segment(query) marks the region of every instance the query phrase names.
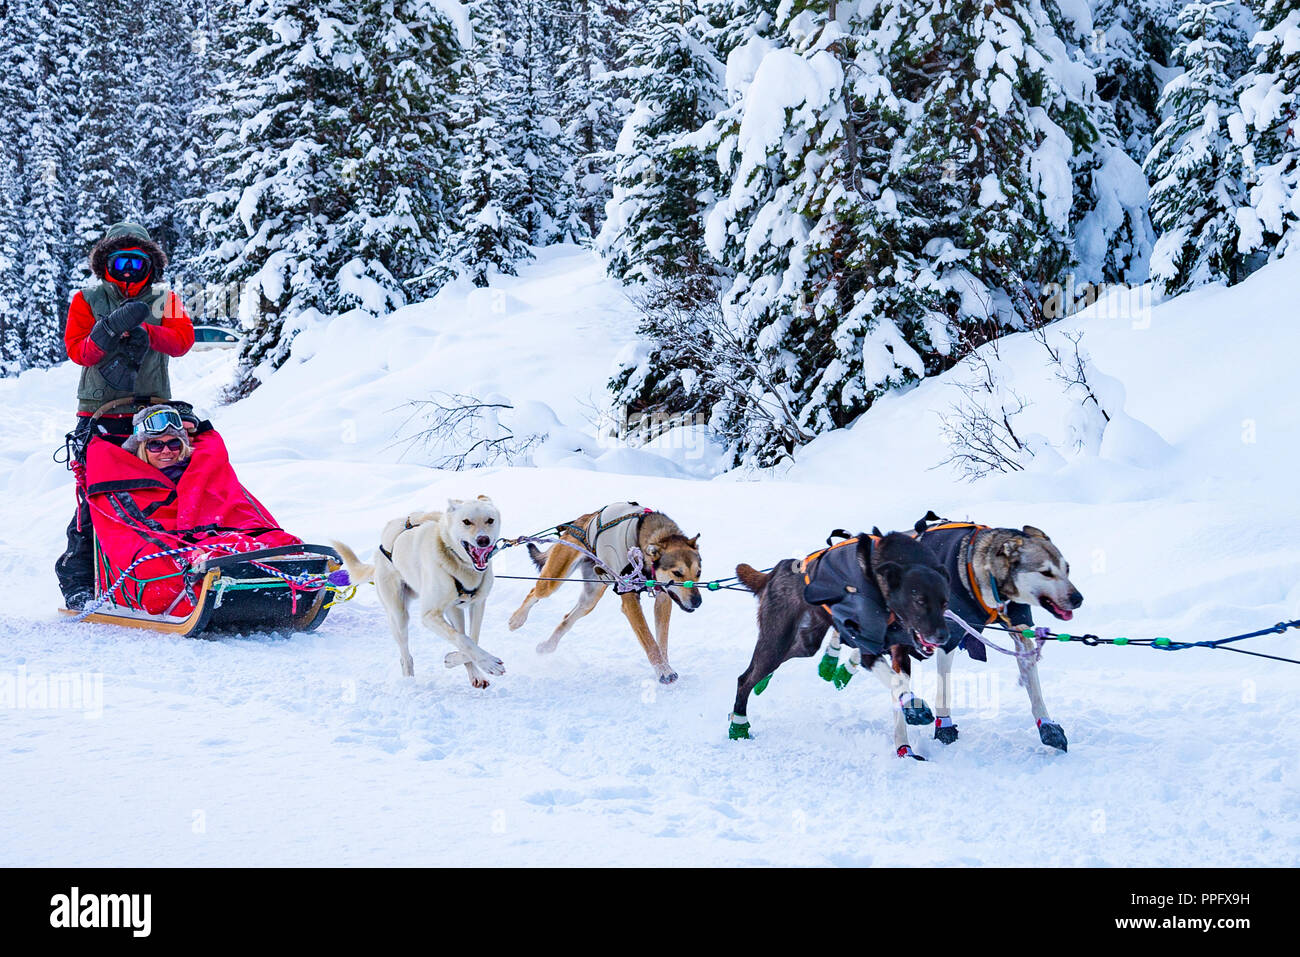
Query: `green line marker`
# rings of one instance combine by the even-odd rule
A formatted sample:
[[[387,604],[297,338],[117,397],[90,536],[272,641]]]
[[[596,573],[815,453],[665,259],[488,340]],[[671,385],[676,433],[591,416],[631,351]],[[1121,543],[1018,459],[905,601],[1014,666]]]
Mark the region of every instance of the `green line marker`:
[[[1153,640],[1153,645],[1159,647],[1167,647],[1171,644],[1171,640],[1167,637],[1158,637]]]
[[[1126,637],[1118,637],[1112,640],[1113,645],[1126,645],[1129,643],[1129,639]]]

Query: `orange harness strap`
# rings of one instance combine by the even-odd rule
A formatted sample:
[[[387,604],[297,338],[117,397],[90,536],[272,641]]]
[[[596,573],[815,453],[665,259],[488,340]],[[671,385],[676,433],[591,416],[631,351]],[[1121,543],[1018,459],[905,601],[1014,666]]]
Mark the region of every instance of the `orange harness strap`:
[[[852,537],[826,548],[821,549],[805,557],[797,566],[797,570],[803,574],[806,586],[811,584],[811,576],[808,569],[813,562],[829,551],[851,545],[856,546],[861,537]],[[878,536],[867,535],[866,538],[877,544],[880,540]],[[818,605],[830,615],[831,609],[825,604]],[[891,611],[890,621],[893,622],[893,615]]]
[[[971,593],[975,600],[988,617],[987,624],[991,624],[1004,616],[1002,609],[989,606],[984,600],[974,572],[973,563],[970,557],[975,539],[980,532],[989,528],[989,526],[968,522],[947,522],[926,528],[925,532],[940,530],[965,529],[975,530],[967,544],[967,551],[966,570]],[[913,532],[913,537],[920,537],[917,533]]]

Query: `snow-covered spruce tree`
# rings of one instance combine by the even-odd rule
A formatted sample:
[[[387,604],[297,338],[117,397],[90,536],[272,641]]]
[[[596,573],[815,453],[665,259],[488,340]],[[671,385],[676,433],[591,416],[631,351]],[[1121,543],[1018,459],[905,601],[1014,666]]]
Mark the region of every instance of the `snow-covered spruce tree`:
[[[564,25],[565,40],[558,53],[558,108],[565,122],[563,137],[568,160],[558,199],[557,231],[562,239],[589,239],[597,234],[610,193],[607,170],[611,150],[616,143],[621,117],[617,104],[621,86],[608,75],[615,66],[615,37],[618,23],[627,18],[629,10],[608,0],[565,0],[557,5],[558,22]]]
[[[1239,153],[1229,141],[1229,119],[1238,111],[1232,83],[1244,66],[1247,39],[1229,18],[1232,0],[1196,0],[1184,7],[1179,16],[1177,55],[1185,70],[1168,83],[1161,98],[1161,110],[1166,116],[1145,167],[1151,179],[1151,216],[1161,232],[1152,257],[1152,277],[1167,295],[1216,281],[1234,283],[1245,276],[1245,257],[1238,251],[1239,231],[1235,211],[1247,203]]]
[[[1034,47],[1045,56],[1045,69],[1052,81],[1043,91],[1042,106],[1067,138],[1073,184],[1069,208],[1069,230],[1072,242],[1074,283],[1066,276],[1058,277],[1060,283],[1083,293],[1074,303],[1064,303],[1064,297],[1054,295],[1045,309],[1045,318],[1052,319],[1092,301],[1099,283],[1145,283],[1154,233],[1148,214],[1148,185],[1139,163],[1125,146],[1127,122],[1119,115],[1128,109],[1130,121],[1139,109],[1130,99],[1129,77],[1116,88],[1105,87],[1111,81],[1098,63],[1110,49],[1110,39],[1090,29],[1087,9],[1071,3],[1068,8],[1074,18],[1067,16],[1055,0],[1029,0],[1027,7],[1035,21]],[[1149,6],[1166,0],[1141,0]],[[1118,68],[1122,59],[1109,65]]]
[[[1300,77],[1300,0],[1264,0],[1260,17],[1261,29],[1250,42],[1257,52],[1253,69],[1242,78],[1238,100],[1244,121],[1234,129],[1234,140],[1241,148],[1249,189],[1249,204],[1239,212],[1240,252],[1266,251],[1270,262],[1292,251],[1300,234],[1300,129],[1297,124],[1297,88]]]
[[[1151,149],[1156,129],[1161,119],[1159,100],[1164,84],[1174,75],[1174,51],[1179,0],[1095,0],[1093,7],[1093,30],[1085,39],[1085,53],[1095,68],[1097,93],[1112,109],[1119,143],[1135,162],[1142,163]]]
[[[189,119],[200,91],[195,86],[201,51],[200,36],[191,0],[138,0],[134,3],[123,3],[126,23],[130,25],[130,37],[122,45],[133,52],[132,90],[137,94],[129,126],[131,134],[120,147],[135,166],[139,187],[140,219],[164,249],[184,255],[190,244],[180,202],[196,192],[197,151]],[[120,78],[106,88],[116,90],[122,85]]]
[[[633,103],[614,151],[614,164],[611,174],[613,193],[596,246],[607,259],[610,273],[625,280],[699,272],[710,258],[703,244],[703,211],[711,206],[722,184],[714,157],[699,148],[681,144],[678,139],[701,128],[725,106],[721,87],[723,67],[701,41],[706,24],[692,3],[681,0],[658,0],[645,6],[633,25],[623,58],[622,74]]]
[[[640,305],[639,340],[622,355],[609,385],[616,402],[631,414],[672,416],[710,414],[723,397],[724,384],[749,373],[723,366],[715,360],[736,337],[719,328],[718,296],[731,274],[730,268],[706,249],[692,255],[693,268],[664,277],[645,271],[646,287],[633,295]],[[685,30],[702,44],[703,51],[693,50],[702,63],[710,56],[718,65],[716,94],[719,99],[711,116],[701,116],[696,130],[681,130],[670,140],[675,157],[700,157],[704,162],[698,173],[711,179],[709,193],[724,193],[726,183],[716,162],[717,149],[725,131],[737,123],[742,107],[739,89],[731,91],[733,102],[728,104],[723,86],[723,64],[734,48],[774,33],[777,0],[699,0],[700,14],[686,22]],[[696,216],[701,244],[709,203],[699,200]],[[623,153],[619,159],[630,172],[637,167],[634,153]],[[643,206],[626,211],[630,214],[653,216],[652,210]],[[742,85],[752,80],[752,67],[746,72],[738,63],[737,72],[743,75]],[[609,219],[601,235],[613,230]],[[617,203],[623,186],[615,185]],[[619,140],[626,138],[630,117]]]
[[[729,92],[734,103],[700,138],[717,138],[719,159],[732,186],[710,214],[706,235],[710,249],[736,276],[723,297],[723,319],[755,360],[752,384],[743,392],[730,387],[713,409],[713,424],[736,443],[738,462],[768,466],[821,430],[845,423],[868,405],[876,390],[923,373],[923,362],[901,333],[902,314],[886,315],[882,285],[893,285],[892,267],[899,240],[896,200],[880,186],[891,144],[899,136],[899,106],[882,74],[881,45],[856,4],[811,3],[781,6],[785,47],[759,37],[734,50],[727,70],[740,84]]]
[[[221,170],[220,186],[205,198],[198,223],[207,245],[202,257],[208,279],[238,289],[239,313],[246,335],[229,395],[236,398],[255,390],[266,370],[283,365],[295,332],[314,316],[335,312],[341,303],[335,278],[349,257],[342,246],[339,225],[348,210],[337,152],[346,139],[356,92],[351,69],[357,57],[349,6],[340,0],[259,0],[248,6],[226,3],[220,13],[238,38],[227,81],[215,89],[207,117],[218,137],[210,149]]]
[[[73,260],[83,257],[85,250],[72,247],[73,201],[68,194],[74,178],[71,156],[73,126],[68,117],[74,115],[79,86],[75,73],[75,57],[81,20],[79,7],[68,0],[38,0],[28,11],[33,18],[32,83],[35,91],[24,175],[28,186],[25,220],[20,321],[25,324],[24,359],[31,365],[46,365],[64,359],[63,326],[72,292]]]
[[[138,5],[119,0],[104,0],[99,15],[88,19],[76,66],[82,81],[76,117],[77,167],[73,193],[75,200],[73,241],[87,251],[103,234],[107,226],[126,219],[139,221],[142,216],[140,178],[149,172],[154,155],[143,148],[147,133],[134,122],[139,106],[137,90],[154,89],[147,84],[123,84],[123,75],[136,76],[132,28],[141,22]],[[81,280],[89,279],[90,271],[82,259]],[[149,99],[160,97],[160,91],[151,93]]]
[[[35,68],[31,58],[31,38],[28,0],[0,0],[0,22],[6,23],[6,44],[0,51],[0,376],[16,373],[26,366],[25,352],[27,331],[26,296],[22,278],[25,253],[29,119],[31,106],[28,96]]]
[[[474,30],[479,50],[491,51],[504,93],[503,111],[507,119],[503,132],[506,151],[510,161],[524,171],[525,181],[519,192],[513,212],[529,234],[532,245],[547,245],[562,238],[556,215],[567,159],[562,142],[562,128],[556,117],[555,71],[552,64],[556,31],[552,23],[552,4],[541,0],[479,0],[484,12]]]
[[[434,268],[443,255],[455,216],[456,165],[451,118],[462,54],[457,29],[434,0],[365,0],[356,9],[354,88],[348,104],[347,138],[341,150],[341,181],[348,209],[339,222],[339,240],[345,260],[337,277],[340,308],[358,306],[378,315],[404,304],[409,290],[419,292],[436,288],[447,275]]]
[[[499,60],[495,54],[490,41],[478,46],[464,62],[456,111],[459,178],[457,219],[458,229],[453,241],[454,259],[478,287],[487,286],[491,271],[513,275],[515,262],[531,256],[528,231],[514,215],[527,182],[525,171],[513,163],[505,148],[507,96]]]

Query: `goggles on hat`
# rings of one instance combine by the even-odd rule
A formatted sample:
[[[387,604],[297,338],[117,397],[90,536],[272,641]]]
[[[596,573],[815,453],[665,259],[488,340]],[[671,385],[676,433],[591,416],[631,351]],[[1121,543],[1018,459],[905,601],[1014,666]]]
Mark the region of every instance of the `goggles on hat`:
[[[151,269],[151,258],[146,254],[137,250],[126,250],[116,252],[110,255],[107,266],[107,272],[110,277],[126,283],[135,283],[147,277]]]
[[[169,429],[184,431],[184,424],[179,413],[172,409],[162,409],[150,413],[137,423],[134,430],[137,435],[150,435],[163,433]]]

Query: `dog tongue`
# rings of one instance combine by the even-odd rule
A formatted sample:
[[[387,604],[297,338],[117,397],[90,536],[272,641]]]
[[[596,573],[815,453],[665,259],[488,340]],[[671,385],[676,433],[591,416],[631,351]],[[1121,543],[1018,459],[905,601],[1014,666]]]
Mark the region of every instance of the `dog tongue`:
[[[477,546],[466,543],[466,547],[475,566],[480,569],[485,568],[492,551],[492,546]]]

